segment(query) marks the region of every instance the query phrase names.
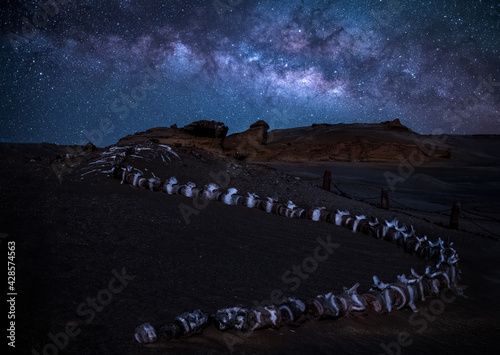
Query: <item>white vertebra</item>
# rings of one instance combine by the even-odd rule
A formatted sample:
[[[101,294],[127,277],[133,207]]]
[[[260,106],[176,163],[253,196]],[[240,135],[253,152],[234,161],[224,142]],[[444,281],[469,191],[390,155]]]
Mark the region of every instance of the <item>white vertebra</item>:
[[[322,208],[323,209],[325,209],[325,207],[316,207],[318,208],[314,209],[312,216],[312,220],[315,221],[319,221]]]
[[[341,225],[342,217],[345,215],[349,215],[349,212],[347,211],[341,211],[337,210],[337,212],[335,216],[335,223],[338,227],[339,226]]]
[[[171,177],[169,180],[167,185],[166,186],[166,191],[168,194],[172,194],[173,192],[173,186],[177,184],[178,182],[176,178],[175,177]]]
[[[238,190],[234,188],[229,188],[227,194],[224,195],[223,202],[224,203],[228,205],[230,205],[234,204],[232,199],[232,195],[233,195],[238,192]]]
[[[353,225],[353,232],[356,232],[357,228],[358,225],[361,220],[365,219],[367,218],[363,215],[359,216],[356,216],[356,219]]]
[[[247,207],[252,208],[254,208],[255,207],[256,199],[259,196],[254,193],[246,193],[248,194],[247,203]]]

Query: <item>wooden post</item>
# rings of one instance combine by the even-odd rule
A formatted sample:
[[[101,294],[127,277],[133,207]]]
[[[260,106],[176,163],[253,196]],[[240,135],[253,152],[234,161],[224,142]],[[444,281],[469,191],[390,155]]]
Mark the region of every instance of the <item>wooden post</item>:
[[[453,204],[453,205],[450,217],[450,228],[453,229],[458,229],[459,225],[459,221],[461,205],[458,201]]]
[[[382,188],[381,193],[381,208],[384,209],[389,210],[390,206],[389,201],[389,193],[387,188]]]
[[[324,172],[323,185],[323,190],[330,191],[331,191],[331,171],[326,171]]]

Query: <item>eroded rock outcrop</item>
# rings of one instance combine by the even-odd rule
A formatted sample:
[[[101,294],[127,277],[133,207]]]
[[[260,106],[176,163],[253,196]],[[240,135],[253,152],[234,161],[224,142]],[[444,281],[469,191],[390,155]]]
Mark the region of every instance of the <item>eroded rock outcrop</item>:
[[[122,138],[118,144],[125,145],[150,141],[154,143],[203,149],[223,154],[236,159],[257,162],[270,162],[274,161],[289,162],[331,161],[352,162],[400,162],[412,156],[414,160],[418,158],[421,162],[451,158],[451,146],[432,137],[419,135],[403,125],[399,119],[380,123],[330,124],[326,123],[309,126],[269,131],[269,125],[263,120],[256,121],[246,131],[226,136],[229,128],[221,122],[204,120],[194,122],[182,128],[175,126],[154,128]]]
[[[169,127],[158,127],[150,129],[143,132],[138,132],[120,139],[117,145],[125,145],[143,142],[149,142],[178,146],[201,148],[212,151],[222,151],[222,143],[227,134],[228,128],[224,123],[214,121],[203,120],[197,121],[179,129],[175,123]]]
[[[199,121],[196,121],[182,128],[182,131],[191,135],[199,137],[214,138],[224,139],[228,131],[228,127],[223,123],[214,121],[203,120]]]
[[[269,126],[264,120],[259,120],[251,125],[250,125],[249,129],[243,132],[230,135],[224,139],[223,146],[224,151],[227,155],[235,157],[238,159],[243,159],[254,160],[265,147],[267,143]]]
[[[399,119],[394,120],[380,123],[332,124],[315,124],[311,126],[286,129],[279,129],[268,132],[265,145],[257,145],[254,137],[250,146],[254,149],[253,154],[245,154],[251,156],[253,161],[269,162],[273,161],[292,162],[331,161],[354,162],[398,162],[418,155],[419,160],[428,161],[450,157],[451,147],[438,141],[433,142],[431,147],[425,142],[428,137],[417,134],[401,123]],[[234,136],[240,138],[238,142],[242,145],[240,136]],[[229,151],[229,155],[233,153],[234,149]],[[244,133],[250,136],[249,130]],[[226,152],[226,142],[224,148]]]

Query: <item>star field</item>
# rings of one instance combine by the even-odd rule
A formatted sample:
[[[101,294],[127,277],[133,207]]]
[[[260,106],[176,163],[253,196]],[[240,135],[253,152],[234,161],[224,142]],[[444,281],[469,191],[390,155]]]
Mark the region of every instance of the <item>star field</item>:
[[[242,131],[258,119],[263,119],[274,129],[325,123],[379,122],[398,118],[417,133],[480,134],[500,133],[500,4],[496,1],[343,1],[277,1],[221,0],[210,1],[110,0],[96,1],[43,0],[39,1],[7,1],[1,5],[0,66],[0,141],[21,142],[53,142],[61,144],[81,144],[90,140],[100,146],[112,144],[124,135],[158,126],[183,125],[202,119],[222,121],[231,128],[229,133]]]

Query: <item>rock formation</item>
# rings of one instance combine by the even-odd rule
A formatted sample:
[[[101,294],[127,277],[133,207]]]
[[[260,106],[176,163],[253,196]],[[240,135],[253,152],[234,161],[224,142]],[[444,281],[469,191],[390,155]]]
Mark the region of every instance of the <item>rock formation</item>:
[[[264,120],[259,120],[252,124],[249,129],[243,132],[230,135],[224,140],[223,145],[224,152],[228,155],[241,159],[246,159],[253,160],[264,147],[267,142],[268,137],[267,133],[269,126]]]
[[[328,161],[359,162],[398,162],[402,159],[408,159],[410,154],[421,154],[423,160],[433,160],[450,157],[450,147],[443,143],[436,143],[431,153],[421,147],[423,141],[428,137],[417,134],[402,124],[398,118],[394,120],[380,123],[360,124],[315,124],[311,126],[269,131],[265,146],[255,150],[252,161],[268,162],[272,161],[295,162]],[[226,152],[226,141],[224,147]],[[255,148],[259,147],[254,144]]]
[[[197,137],[217,138],[224,139],[228,131],[228,127],[223,123],[214,121],[202,120],[200,121],[196,121],[182,128],[182,131]]]
[[[259,120],[252,124],[246,131],[226,136],[229,128],[221,122],[203,120],[194,122],[182,128],[173,125],[169,128],[159,127],[124,137],[117,144],[122,145],[149,142],[209,150],[237,159],[258,162],[301,162],[324,161],[359,162],[398,162],[418,153],[418,160],[429,161],[451,158],[451,145],[415,133],[402,124],[398,118],[394,120],[380,123],[360,124],[315,124],[311,126],[286,129],[278,129],[268,132],[269,126],[265,121]],[[432,143],[430,149],[428,141]]]
[[[228,131],[228,127],[221,122],[203,120],[192,123],[182,128],[177,128],[177,125],[171,125],[170,128],[164,127],[160,127],[149,129],[144,132],[138,132],[120,139],[117,145],[125,145],[146,142],[150,142],[178,146],[202,148],[206,150],[221,151],[222,143]]]

